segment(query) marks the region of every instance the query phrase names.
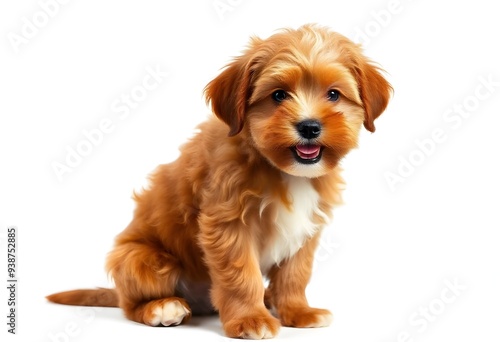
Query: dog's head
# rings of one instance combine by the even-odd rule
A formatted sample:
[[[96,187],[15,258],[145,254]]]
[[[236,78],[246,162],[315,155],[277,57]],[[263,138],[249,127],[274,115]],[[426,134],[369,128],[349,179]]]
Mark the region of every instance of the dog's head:
[[[362,124],[371,132],[375,131],[374,121],[385,109],[392,89],[390,85],[362,53],[360,47],[341,35],[314,25],[307,25],[295,30],[284,30],[265,40],[253,37],[249,47],[242,56],[238,57],[212,81],[205,87],[205,95],[217,117],[229,125],[229,136],[247,134],[257,150],[279,169],[291,175],[309,177],[318,177],[333,169],[344,155],[357,145],[358,135]]]

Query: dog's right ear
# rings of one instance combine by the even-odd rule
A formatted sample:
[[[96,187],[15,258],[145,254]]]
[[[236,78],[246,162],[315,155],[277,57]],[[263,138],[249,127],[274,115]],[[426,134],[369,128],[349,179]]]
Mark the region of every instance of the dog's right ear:
[[[252,51],[254,49],[258,39],[253,39],[253,48],[248,49],[243,55],[236,58],[214,79],[205,87],[204,92],[207,104],[210,103],[213,111],[217,117],[228,125],[230,129],[229,136],[235,136],[243,129],[248,103],[250,97],[252,77],[255,65]]]

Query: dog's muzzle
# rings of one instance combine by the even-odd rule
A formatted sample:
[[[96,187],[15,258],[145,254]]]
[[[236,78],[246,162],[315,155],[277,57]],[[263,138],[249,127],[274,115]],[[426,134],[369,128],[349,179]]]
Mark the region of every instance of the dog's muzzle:
[[[321,134],[322,127],[320,122],[316,120],[305,120],[300,122],[296,125],[296,129],[299,134],[301,138],[306,139],[312,143],[301,144],[291,147],[292,152],[295,158],[299,163],[306,164],[312,164],[316,163],[320,161],[323,147],[314,143],[314,139],[318,138]]]

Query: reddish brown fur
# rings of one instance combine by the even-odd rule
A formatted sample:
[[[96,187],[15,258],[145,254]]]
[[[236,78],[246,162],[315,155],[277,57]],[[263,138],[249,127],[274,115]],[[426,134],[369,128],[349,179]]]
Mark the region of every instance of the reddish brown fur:
[[[118,307],[118,299],[116,291],[112,289],[104,289],[75,290],[58,293],[47,296],[47,300],[58,303],[62,303],[70,305],[90,306],[113,307]]]
[[[275,336],[281,324],[296,327],[313,327],[327,325],[332,317],[328,310],[309,308],[304,290],[310,278],[314,253],[319,240],[321,227],[293,254],[267,269],[262,269],[264,252],[280,239],[276,221],[278,209],[295,211],[287,179],[307,178],[318,196],[317,209],[310,218],[313,224],[323,226],[326,222],[323,213],[329,214],[333,206],[339,202],[342,184],[338,162],[346,153],[357,145],[359,129],[363,123],[370,132],[375,130],[373,122],[386,107],[391,89],[389,84],[361,53],[360,48],[344,37],[321,27],[310,25],[294,30],[285,30],[265,40],[254,38],[246,52],[231,63],[220,75],[207,85],[205,94],[219,120],[212,118],[200,126],[201,132],[183,147],[181,155],[174,163],[159,166],[150,179],[151,186],[135,197],[137,206],[132,223],[116,238],[116,245],[107,258],[107,268],[116,283],[116,290],[75,291],[49,296],[49,300],[65,304],[92,305],[118,304],[130,320],[155,325],[154,314],[169,302],[187,308],[181,324],[194,313],[206,312],[197,300],[208,296],[209,287],[212,306],[218,311],[226,334],[231,337],[265,338]],[[297,165],[289,148],[301,143],[294,126],[305,118],[313,118],[322,123],[322,134],[317,141],[323,148],[321,162],[312,166]],[[290,99],[277,104],[270,96],[277,89],[287,90]],[[341,99],[334,103],[325,97],[329,89],[337,89],[341,94]],[[270,279],[268,290],[263,289],[262,272]],[[264,297],[267,306],[276,310],[278,318],[273,317],[264,304]]]

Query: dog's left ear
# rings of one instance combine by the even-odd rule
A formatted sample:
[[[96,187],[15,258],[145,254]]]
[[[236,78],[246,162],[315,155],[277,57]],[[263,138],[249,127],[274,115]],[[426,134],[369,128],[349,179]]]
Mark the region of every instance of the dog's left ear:
[[[250,90],[254,64],[250,48],[245,54],[237,58],[231,63],[214,79],[205,87],[204,92],[207,103],[211,103],[212,109],[216,116],[229,126],[229,136],[236,136],[243,128],[248,104],[247,102],[250,96]]]
[[[382,114],[386,107],[393,89],[389,83],[381,74],[378,68],[374,66],[368,61],[363,59],[355,68],[355,72],[360,92],[361,99],[363,103],[365,111],[365,116],[364,125],[367,130],[371,132],[375,132],[374,120]]]

